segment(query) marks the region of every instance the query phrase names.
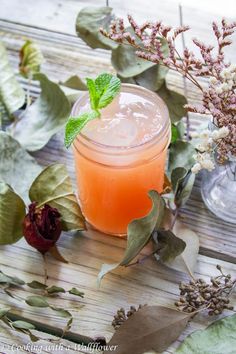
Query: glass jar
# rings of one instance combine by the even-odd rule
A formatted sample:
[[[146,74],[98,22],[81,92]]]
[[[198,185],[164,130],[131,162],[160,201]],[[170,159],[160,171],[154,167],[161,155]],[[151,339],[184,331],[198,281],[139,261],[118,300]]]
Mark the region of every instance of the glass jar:
[[[218,217],[225,221],[236,224],[236,161],[229,161],[223,165],[216,164],[216,166],[214,170],[210,172],[208,171],[203,171],[202,179],[201,190],[202,197],[207,207]]]
[[[127,84],[122,84],[121,93],[124,95],[130,93],[137,94],[141,97],[145,97],[155,106],[160,110],[163,124],[157,135],[153,136],[151,139],[141,143],[127,146],[115,146],[111,144],[107,145],[89,138],[83,131],[76,138],[73,145],[79,199],[82,211],[88,223],[98,230],[108,234],[119,236],[126,235],[129,222],[136,218],[141,217],[148,213],[151,207],[151,202],[147,194],[149,190],[153,189],[161,192],[163,188],[167,149],[170,141],[171,127],[167,108],[165,104],[159,96],[152,92],[139,86]],[[81,112],[81,107],[89,102],[89,97],[87,92],[75,104],[72,111],[72,116],[78,116]]]

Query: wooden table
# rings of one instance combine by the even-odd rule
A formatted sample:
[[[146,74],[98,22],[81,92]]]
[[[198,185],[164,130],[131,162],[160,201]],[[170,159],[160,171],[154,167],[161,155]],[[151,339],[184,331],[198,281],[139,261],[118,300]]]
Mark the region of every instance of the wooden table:
[[[100,291],[96,285],[96,278],[102,263],[113,263],[119,261],[122,257],[126,243],[124,240],[90,232],[74,235],[64,234],[59,243],[60,250],[69,261],[65,266],[48,256],[49,272],[49,283],[60,285],[67,289],[74,286],[85,292],[85,298],[81,301],[73,298],[62,302],[73,311],[75,320],[72,330],[81,334],[93,337],[104,335],[108,340],[114,332],[111,323],[114,314],[118,308],[140,303],[159,304],[171,306],[176,299],[178,292],[178,282],[189,279],[186,274],[171,270],[151,259],[147,260],[143,265],[115,270],[104,279]],[[83,78],[87,76],[95,76],[102,71],[111,69],[109,53],[102,50],[91,51],[75,34],[74,27],[76,15],[82,7],[95,4],[104,5],[104,1],[44,0],[39,1],[21,0],[1,0],[0,25],[0,35],[8,50],[12,64],[17,70],[18,62],[18,51],[27,37],[38,41],[46,60],[42,70],[54,81],[67,79],[71,74],[77,74]],[[217,274],[216,264],[220,264],[226,271],[236,275],[236,261],[235,252],[236,248],[235,225],[223,222],[208,211],[202,201],[200,193],[200,178],[196,182],[190,199],[185,207],[181,210],[180,217],[187,226],[198,233],[200,240],[200,251],[195,275],[206,279]],[[41,257],[22,240],[13,246],[1,247],[0,256],[1,270],[12,275],[17,275],[27,281],[35,280],[42,281],[43,271]],[[114,0],[109,2],[117,14],[133,13],[139,20],[159,18],[172,25],[179,25],[178,7],[168,2],[149,0],[149,6],[143,5],[141,0]],[[72,154],[63,147],[62,134],[58,134],[40,151],[33,154],[40,164],[45,166],[57,160],[66,164],[73,181],[75,177]],[[194,11],[194,17],[191,9],[184,8],[184,17],[195,33],[202,40],[209,40],[210,36],[209,28],[212,18],[209,14]],[[36,350],[27,351],[27,349],[13,350],[6,345],[19,344],[28,344],[28,338],[5,328],[0,329],[0,353],[22,353],[29,352],[36,353]],[[42,310],[37,311],[25,306],[23,315],[60,327],[66,322],[52,312]],[[170,347],[167,352],[171,353],[186,335],[194,330],[205,327],[208,323],[205,317],[197,316],[177,342]],[[181,78],[172,73],[168,77],[169,86],[183,92],[183,83]],[[188,89],[189,102],[196,101],[200,98],[191,85]],[[41,353],[60,353],[63,351],[45,347],[47,342],[39,341],[43,348]],[[191,117],[192,129],[202,121],[202,117]],[[232,60],[236,47],[236,38],[234,38],[234,44],[228,52],[228,57]],[[39,91],[38,86],[32,85],[32,95],[37,96]],[[0,298],[1,303],[6,303],[6,299],[1,293]],[[80,350],[74,350],[72,345],[70,352],[84,353]],[[55,304],[59,306],[62,300],[56,299]],[[26,81],[21,78],[22,85],[26,86]],[[22,290],[22,296],[27,296],[26,291]],[[83,308],[74,310],[83,303]],[[13,298],[10,303],[17,305]],[[72,344],[64,341],[65,345]]]

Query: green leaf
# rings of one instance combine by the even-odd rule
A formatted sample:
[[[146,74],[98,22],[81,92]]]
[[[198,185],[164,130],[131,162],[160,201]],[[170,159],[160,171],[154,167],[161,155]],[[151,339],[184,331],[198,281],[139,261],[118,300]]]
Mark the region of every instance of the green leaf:
[[[78,15],[76,21],[76,31],[78,36],[82,39],[92,48],[97,48],[108,49],[114,48],[118,45],[111,40],[103,36],[100,32],[100,28],[108,29],[111,22],[114,18],[112,14],[112,8],[108,7],[86,7],[81,10]]]
[[[98,96],[98,104],[96,108],[100,109],[105,108],[108,104],[112,102],[113,99],[117,96],[119,92],[121,87],[121,83],[120,79],[115,76],[112,75],[107,73],[104,73],[100,75],[95,79],[95,85]]]
[[[138,57],[136,54],[136,50],[132,47],[125,44],[119,44],[119,45],[116,49],[112,50],[112,55],[111,59],[112,65],[116,71],[118,75],[125,79],[130,78],[132,78],[138,75],[155,66],[155,64],[153,63]],[[139,80],[144,80],[142,76]]]
[[[11,188],[11,187],[3,182],[0,182],[0,226],[1,224],[0,231],[0,245],[12,244],[16,242],[23,236],[22,229],[22,223],[24,218],[26,214],[25,209],[25,205],[23,201]]]
[[[99,113],[95,111],[91,111],[93,112],[85,113],[77,117],[70,117],[67,122],[66,125],[65,132],[65,136],[64,143],[67,148],[71,147],[70,146],[86,124],[91,120],[95,119],[99,117]]]
[[[0,319],[4,317],[11,309],[12,308],[0,308]]]
[[[45,308],[50,307],[49,304],[45,298],[41,296],[28,296],[25,301],[29,306],[36,307]]]
[[[166,85],[166,83],[164,83],[158,91],[157,89],[157,94],[164,100],[168,108],[171,121],[173,123],[177,122],[186,115],[186,111],[184,107],[184,105],[188,103],[187,102],[186,98],[182,95],[174,91],[168,89]]]
[[[179,138],[180,137],[179,132],[176,126],[172,123],[171,128],[171,143],[175,143]]]
[[[193,146],[190,143],[182,141],[177,141],[177,142],[173,144],[172,143],[170,147],[169,162],[169,170],[171,174],[173,170],[178,167],[182,167],[186,169],[186,170],[190,170],[194,163],[194,160],[193,155],[195,154],[195,150]]]
[[[6,275],[6,274],[1,271],[0,272],[0,283],[7,283],[13,285],[24,285],[25,283],[24,281],[17,277],[13,276]]]
[[[9,64],[7,53],[4,46],[0,40],[0,107],[2,107],[2,114],[4,111],[4,118],[8,118],[18,109],[24,105],[25,99],[25,93],[18,82],[10,65]]]
[[[30,330],[35,329],[35,326],[28,322],[19,320],[17,321],[15,321],[11,323],[14,328],[25,330]]]
[[[185,168],[179,167],[172,170],[171,179],[172,184],[175,195],[175,203],[177,207],[181,207],[185,205],[191,194],[195,179],[195,174],[194,174],[189,170],[188,172]]]
[[[165,262],[169,262],[172,261],[183,252],[186,246],[186,243],[181,239],[175,236],[173,232],[170,230],[160,230],[158,231],[157,232],[157,243],[160,248],[158,252],[158,257],[159,255],[161,261],[165,263]]]
[[[50,308],[54,311],[55,311],[62,317],[69,318],[67,317],[72,317],[71,313],[68,311],[62,308],[59,308],[54,306],[50,306]]]
[[[66,292],[64,288],[53,285],[54,286],[49,287],[45,290],[47,290],[47,293],[52,294],[60,293],[64,293]]]
[[[220,320],[216,321],[211,324],[205,329],[196,331],[186,337],[182,344],[178,348],[174,353],[179,354],[231,354],[235,353],[236,341],[236,335],[235,337],[236,329],[236,314],[226,317]]]
[[[0,159],[0,179],[11,186],[24,200],[27,205],[29,201],[28,191],[31,184],[37,175],[41,172],[42,168],[43,167],[39,166],[35,159],[24,150],[18,142],[6,133],[0,130],[0,152],[1,150]]]
[[[84,298],[82,297],[84,297],[84,293],[78,290],[78,289],[74,287],[68,291],[70,294]]]
[[[44,60],[42,53],[40,49],[36,43],[31,40],[27,40],[22,47],[20,51],[20,60],[19,69],[21,74],[26,77],[30,77],[30,78],[36,73],[40,72],[40,67]]]
[[[164,205],[163,201],[157,191],[151,190],[148,194],[152,202],[152,207],[149,213],[145,216],[139,219],[135,219],[129,223],[127,233],[127,245],[125,253],[123,258],[120,263],[112,264],[103,264],[98,276],[98,282],[99,286],[103,277],[109,272],[114,269],[118,266],[125,266],[129,264],[140,252],[149,241],[152,233],[155,228],[160,222],[163,215],[163,211]]]
[[[71,181],[65,166],[62,164],[54,164],[45,168],[39,176],[35,180],[31,186],[29,191],[30,201],[37,201],[41,205],[47,203],[51,206],[58,209],[62,217],[62,222],[63,230],[67,231],[70,230],[81,230],[85,229],[85,222],[75,194],[73,192]]]
[[[152,207],[149,213],[144,217],[137,219],[135,219],[129,223],[127,233],[127,245],[125,253],[123,259],[119,265],[126,265],[130,263],[140,252],[148,242],[155,227],[158,221],[158,214],[163,207],[163,203],[161,198],[159,194],[155,190],[151,190],[148,194],[152,202]]]
[[[79,76],[75,75],[73,75],[64,82],[60,82],[60,84],[67,87],[75,90],[86,91],[87,91],[87,87],[85,83]]]
[[[47,287],[48,286],[40,282],[36,281],[31,281],[33,282],[27,283],[27,286],[33,289],[46,289]]]
[[[39,73],[34,75],[34,79],[40,81],[41,91],[40,97],[24,112],[22,117],[16,125],[11,127],[9,130],[11,134],[28,151],[35,151],[41,149],[49,141],[52,136],[65,126],[66,122],[71,110],[69,101],[59,86],[48,79],[44,74]]]

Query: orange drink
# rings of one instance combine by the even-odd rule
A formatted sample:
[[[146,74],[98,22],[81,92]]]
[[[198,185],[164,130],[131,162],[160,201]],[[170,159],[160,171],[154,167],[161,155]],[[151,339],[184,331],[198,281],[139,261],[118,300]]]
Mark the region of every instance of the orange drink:
[[[167,149],[170,139],[170,122],[167,107],[157,94],[138,86],[127,84],[122,84],[120,94],[103,110],[100,118],[90,121],[82,130],[73,143],[79,198],[80,204],[87,221],[95,228],[105,233],[116,235],[126,235],[128,223],[134,219],[144,216],[151,209],[151,202],[147,194],[149,190],[153,189],[161,192],[163,188]],[[90,110],[89,97],[87,93],[74,104],[72,115],[77,116]]]

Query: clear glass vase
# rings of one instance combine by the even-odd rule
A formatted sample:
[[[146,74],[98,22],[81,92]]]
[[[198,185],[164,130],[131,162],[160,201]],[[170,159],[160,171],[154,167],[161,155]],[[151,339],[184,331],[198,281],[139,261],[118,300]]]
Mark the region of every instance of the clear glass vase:
[[[203,171],[202,178],[201,191],[202,197],[206,205],[209,209],[212,212],[218,217],[228,222],[236,224],[236,161],[229,161],[223,165],[216,164],[215,169],[211,172],[207,171]]]

